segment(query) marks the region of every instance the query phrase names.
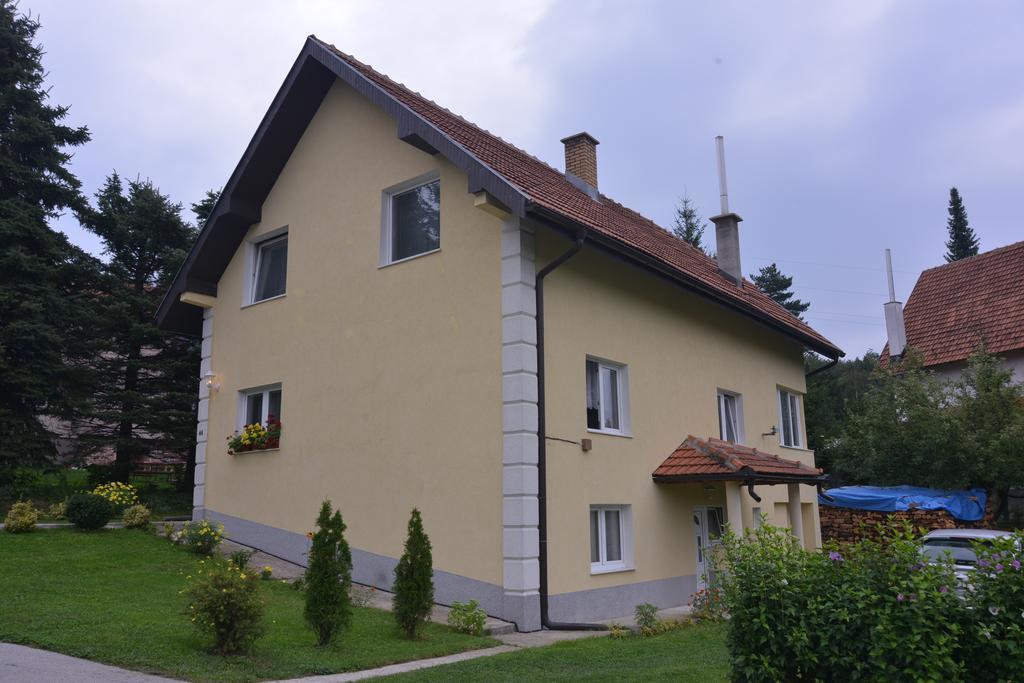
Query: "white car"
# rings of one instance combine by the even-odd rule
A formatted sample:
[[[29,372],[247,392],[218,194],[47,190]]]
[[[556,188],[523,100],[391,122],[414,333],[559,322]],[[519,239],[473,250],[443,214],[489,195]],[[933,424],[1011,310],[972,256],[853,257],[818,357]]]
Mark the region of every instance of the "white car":
[[[984,529],[943,529],[930,532],[921,539],[921,554],[930,562],[952,561],[959,586],[958,592],[962,592],[968,583],[970,574],[975,570],[978,559],[974,551],[974,544],[979,542],[983,544],[992,540],[1012,535],[1009,531]]]

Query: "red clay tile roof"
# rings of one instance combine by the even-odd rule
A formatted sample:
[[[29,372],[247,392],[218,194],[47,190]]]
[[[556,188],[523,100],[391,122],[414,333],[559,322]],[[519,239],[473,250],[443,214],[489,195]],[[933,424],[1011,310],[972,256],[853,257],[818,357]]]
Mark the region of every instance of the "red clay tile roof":
[[[662,228],[650,220],[603,195],[598,202],[566,179],[564,174],[534,157],[383,75],[329,44],[318,41],[354,69],[423,118],[521,191],[535,203],[659,261],[677,273],[708,288],[734,305],[771,321],[808,342],[811,347],[834,356],[843,354],[841,350],[822,335],[779,305],[746,279],[740,288],[721,274],[715,260]]]
[[[691,435],[651,474],[655,481],[679,481],[709,479],[725,479],[745,481],[791,480],[796,481],[818,481],[822,476],[822,470],[747,447],[713,438],[703,439]]]
[[[908,347],[922,354],[924,365],[928,366],[964,360],[982,344],[989,352],[998,353],[1024,349],[1024,241],[927,270],[920,275],[906,304],[904,313]],[[880,360],[888,361],[887,344]]]

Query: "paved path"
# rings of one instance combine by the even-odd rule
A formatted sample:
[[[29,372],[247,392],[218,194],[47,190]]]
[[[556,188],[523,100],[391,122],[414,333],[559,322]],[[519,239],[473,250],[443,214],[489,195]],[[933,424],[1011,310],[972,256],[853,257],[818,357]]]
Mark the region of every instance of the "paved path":
[[[347,683],[394,675],[417,670],[515,651],[513,646],[504,645],[485,649],[471,651],[435,658],[418,660],[371,669],[347,673],[307,677],[269,683]]]
[[[65,655],[14,644],[0,643],[0,683],[50,683],[68,681],[79,683],[168,683],[174,680],[166,678],[144,674]]]

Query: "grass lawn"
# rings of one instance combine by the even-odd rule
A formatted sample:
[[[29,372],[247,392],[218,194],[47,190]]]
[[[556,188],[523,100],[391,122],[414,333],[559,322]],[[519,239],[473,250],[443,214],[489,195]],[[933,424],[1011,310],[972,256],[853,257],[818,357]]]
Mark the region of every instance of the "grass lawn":
[[[198,681],[249,681],[365,669],[408,660],[444,655],[496,644],[490,639],[460,635],[446,626],[429,624],[423,639],[411,642],[402,637],[388,612],[367,608],[356,608],[353,626],[334,646],[320,651],[313,646],[314,638],[302,620],[302,595],[280,581],[262,582],[267,632],[249,656],[221,657],[206,653],[208,646],[183,615],[184,599],[178,592],[185,584],[185,574],[193,571],[199,559],[162,538],[133,530],[106,530],[89,533],[61,529],[16,534],[0,533],[0,641],[20,643],[138,670]]]
[[[696,624],[660,636],[617,639],[601,637],[561,642],[548,647],[518,651],[410,673],[388,678],[388,682],[425,681],[435,682],[484,681],[679,681],[709,682],[728,680],[729,664],[725,641],[725,626],[720,624]]]

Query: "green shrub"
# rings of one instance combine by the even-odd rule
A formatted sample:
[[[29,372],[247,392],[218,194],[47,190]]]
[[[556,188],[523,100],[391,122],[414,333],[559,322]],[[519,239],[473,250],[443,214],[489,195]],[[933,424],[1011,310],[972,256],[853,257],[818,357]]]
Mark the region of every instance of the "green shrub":
[[[417,637],[421,625],[427,621],[433,606],[434,594],[431,546],[429,539],[424,531],[420,512],[414,508],[408,526],[408,531],[403,554],[394,570],[394,585],[393,614],[399,626],[409,639]]]
[[[195,553],[206,556],[211,556],[222,542],[224,529],[222,524],[213,525],[209,521],[204,519],[197,522],[193,521],[185,521],[181,530],[172,534],[172,540],[182,544]]]
[[[273,576],[273,571],[272,567],[268,565],[264,565],[260,570],[260,578],[264,580],[270,580]]]
[[[997,539],[990,543],[977,544],[975,549],[978,559],[975,571],[971,573],[970,590],[965,591],[967,621],[965,625],[964,660],[969,663],[968,670],[973,679],[997,681],[1019,680],[1024,659],[1024,565],[1024,532],[1018,531],[1014,536]]]
[[[235,654],[247,652],[254,641],[264,634],[263,607],[258,590],[259,579],[257,575],[240,568],[232,562],[221,559],[200,561],[196,574],[187,576],[188,583],[184,593],[188,601],[186,612],[192,622],[201,632],[213,636],[214,650],[217,654]]]
[[[634,612],[634,618],[638,626],[645,635],[656,630],[659,624],[658,611],[658,607],[649,603],[643,603],[636,606]]]
[[[60,501],[62,502],[55,503],[49,506],[47,510],[47,517],[54,519],[62,519],[66,518],[66,509],[67,505],[66,501]]]
[[[451,606],[447,620],[449,625],[457,631],[468,634],[478,636],[483,635],[487,615],[479,606],[477,600],[471,600],[467,603],[453,602]]]
[[[123,513],[122,517],[125,527],[131,529],[141,529],[145,530],[150,528],[151,511],[144,505],[139,504],[128,507]]]
[[[326,646],[334,640],[338,633],[351,625],[352,609],[350,596],[352,561],[350,549],[344,537],[346,526],[339,511],[332,512],[330,500],[323,502],[316,522],[317,530],[313,535],[308,567],[305,573],[305,601],[304,616],[307,623],[317,636],[317,646]]]
[[[718,575],[729,617],[727,639],[734,681],[833,680],[839,671],[845,681],[907,680],[960,680],[964,671],[959,640],[964,610],[955,593],[955,577],[950,565],[922,563],[918,543],[908,528],[884,529],[878,539],[865,540],[841,549],[831,547],[822,552],[805,552],[787,530],[765,525],[741,538],[730,533],[725,536],[721,571]]]
[[[103,527],[113,518],[113,511],[109,502],[106,498],[90,493],[80,493],[72,496],[68,502],[66,512],[68,519],[77,527],[82,530],[95,530]]]
[[[34,529],[39,517],[38,511],[34,508],[30,502],[24,501],[20,501],[13,504],[7,514],[4,521],[4,529],[10,533],[21,533],[30,531]]]
[[[229,554],[228,559],[239,568],[244,570],[248,569],[252,558],[255,554],[255,550],[238,549]]]

